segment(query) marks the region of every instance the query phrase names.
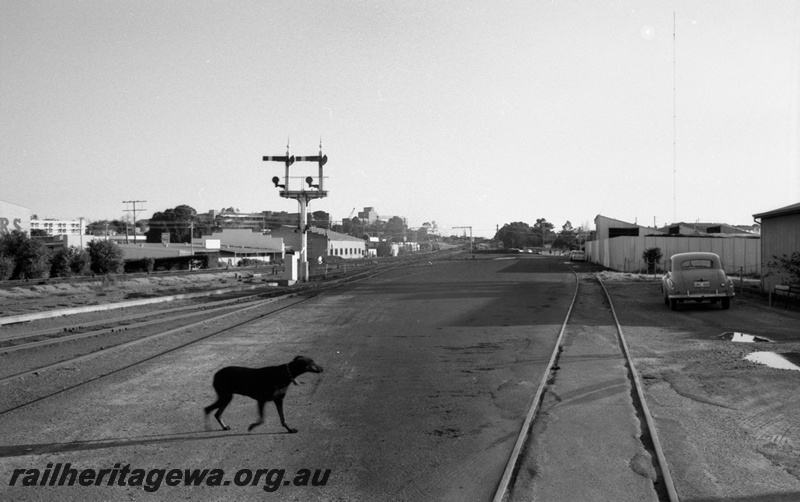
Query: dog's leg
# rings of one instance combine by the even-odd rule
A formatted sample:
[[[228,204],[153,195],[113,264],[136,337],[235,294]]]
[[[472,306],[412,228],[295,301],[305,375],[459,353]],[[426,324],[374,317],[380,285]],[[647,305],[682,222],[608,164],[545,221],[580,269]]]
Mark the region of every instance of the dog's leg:
[[[263,414],[264,408],[266,401],[260,400],[257,402],[258,414],[259,418],[258,421],[252,424],[248,428],[248,432],[260,425],[264,422],[263,418]]]
[[[282,397],[274,399],[275,405],[280,419],[281,425],[285,427],[289,433],[296,433],[299,431],[296,429],[290,428],[286,423],[284,418],[283,405],[282,406],[283,401]]]
[[[226,395],[224,396],[220,395],[215,403],[205,408],[206,415],[207,414],[214,409],[218,409],[214,416],[224,431],[225,430],[230,430],[229,426],[225,425],[221,418],[224,411],[227,406],[231,401],[233,396],[231,395]]]

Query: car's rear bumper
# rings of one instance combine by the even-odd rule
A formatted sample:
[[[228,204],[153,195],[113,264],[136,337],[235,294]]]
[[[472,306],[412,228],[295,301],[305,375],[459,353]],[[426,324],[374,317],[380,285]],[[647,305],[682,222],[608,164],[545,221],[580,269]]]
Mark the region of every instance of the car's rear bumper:
[[[735,296],[735,293],[731,292],[721,292],[717,291],[715,292],[692,293],[688,294],[669,294],[668,297],[671,300],[693,300],[695,301],[721,299],[726,298],[731,298]]]

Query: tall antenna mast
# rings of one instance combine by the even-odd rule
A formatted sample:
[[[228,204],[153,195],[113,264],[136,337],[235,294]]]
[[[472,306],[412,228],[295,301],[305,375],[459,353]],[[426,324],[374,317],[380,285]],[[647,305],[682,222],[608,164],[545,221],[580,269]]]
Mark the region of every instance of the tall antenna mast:
[[[677,188],[676,175],[676,167],[677,163],[676,158],[676,137],[677,133],[676,106],[676,16],[674,11],[673,14],[673,223],[677,222],[676,213],[676,192]]]

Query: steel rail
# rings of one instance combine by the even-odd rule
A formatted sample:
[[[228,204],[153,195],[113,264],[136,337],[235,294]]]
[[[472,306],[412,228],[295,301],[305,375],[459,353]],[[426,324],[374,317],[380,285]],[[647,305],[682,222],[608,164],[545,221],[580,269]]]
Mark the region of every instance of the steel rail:
[[[0,384],[12,380],[43,371],[48,370],[94,358],[100,355],[104,355],[110,352],[129,347],[148,341],[215,321],[253,309],[275,301],[273,300],[266,300],[237,310],[170,329],[125,342],[99,350],[33,369],[0,378]]]
[[[101,325],[106,325],[128,321],[190,310],[214,309],[220,306],[241,302],[245,302],[264,297],[263,293],[249,294],[246,295],[222,300],[216,300],[205,303],[194,304],[148,312],[107,318],[94,321],[89,321],[71,325],[38,330],[29,332],[0,335],[0,343],[34,337],[60,333],[60,332],[84,328]]]
[[[0,416],[25,407],[128,369],[226,332],[256,321],[310,300],[317,295],[313,295],[258,316],[192,340],[140,360],[42,396],[5,410],[0,410]],[[0,384],[42,371],[89,359],[109,351],[132,346],[150,340],[217,320],[274,302],[279,299],[297,297],[299,293],[314,292],[306,289],[275,298],[271,298],[245,308],[179,327],[87,354],[49,365],[8,376],[0,379]],[[344,279],[332,281],[319,288],[325,290],[353,282],[370,279],[385,272],[397,270],[407,263],[403,262],[378,270],[374,270]]]
[[[181,349],[224,333],[287,309],[311,299],[313,297],[307,297],[295,302],[259,316],[213,332],[150,356],[64,388],[54,392],[44,395],[8,409],[0,411],[0,416],[63,393],[128,369]],[[262,305],[253,305],[237,311],[220,315],[214,318],[201,321],[152,335],[106,349],[42,367],[13,375],[0,379],[1,383],[41,371],[92,358],[109,350],[114,350],[134,345],[176,332],[188,329],[195,326],[241,313],[243,311],[255,308]],[[262,302],[266,304],[275,300],[273,299]]]
[[[576,285],[572,300],[558,336],[556,344],[547,367],[519,433],[515,444],[493,498],[493,502],[503,502],[509,486],[516,470],[520,454],[528,438],[532,422],[541,404],[543,393],[552,372],[553,366],[561,349],[561,343],[568,324],[578,294],[580,281],[576,272],[572,270],[576,280]],[[670,502],[679,502],[679,500],[656,429],[655,424],[646,402],[644,393],[640,378],[636,370],[620,323],[609,292],[599,277],[594,276],[603,289],[613,316],[623,353],[630,372],[632,382],[637,394],[640,406],[659,466],[663,482]]]
[[[608,300],[611,312],[614,318],[619,337],[629,368],[648,430],[651,438],[667,493],[670,502],[678,502],[679,500],[668,466],[667,460],[657,434],[655,424],[646,401],[644,392],[641,380],[636,370],[620,323],[614,307],[612,299],[605,285],[600,278],[596,276],[597,281],[601,286]]]
[[[124,330],[131,330],[164,323],[176,321],[233,309],[245,309],[248,305],[227,305],[204,309],[199,306],[194,306],[195,311],[177,315],[141,321],[131,324],[121,324],[122,321],[131,320],[135,317],[148,317],[144,315],[137,315],[130,318],[118,318],[104,322],[100,321],[90,324],[110,324],[115,322],[120,324],[114,326],[76,334],[61,336],[44,340],[3,347],[0,347],[0,355],[28,349],[62,343]],[[40,335],[34,334],[27,334],[17,338],[1,340],[0,341],[16,340]],[[245,303],[262,304],[269,300],[245,300]],[[152,317],[164,312],[157,312],[148,314]],[[70,327],[69,329],[79,329],[79,327]],[[217,317],[212,317],[208,320],[213,320]],[[55,332],[50,329],[50,333]]]
[[[533,399],[520,431],[493,498],[493,502],[501,502],[505,495],[514,473],[522,450],[528,437],[532,422],[541,405],[543,394],[550,376],[554,364],[561,349],[561,343],[569,321],[578,293],[580,281],[576,272],[572,268],[572,272],[575,278],[575,288],[571,302],[558,336],[555,346],[551,355],[547,366]]]

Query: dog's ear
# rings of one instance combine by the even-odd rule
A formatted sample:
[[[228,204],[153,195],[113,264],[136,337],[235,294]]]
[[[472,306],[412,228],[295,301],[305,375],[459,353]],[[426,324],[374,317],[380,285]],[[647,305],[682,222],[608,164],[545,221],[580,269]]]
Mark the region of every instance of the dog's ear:
[[[304,357],[299,355],[294,358],[294,361],[298,361],[299,360],[304,359]]]

